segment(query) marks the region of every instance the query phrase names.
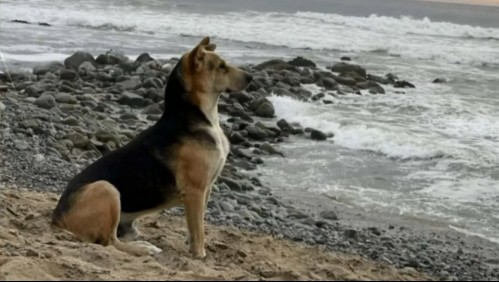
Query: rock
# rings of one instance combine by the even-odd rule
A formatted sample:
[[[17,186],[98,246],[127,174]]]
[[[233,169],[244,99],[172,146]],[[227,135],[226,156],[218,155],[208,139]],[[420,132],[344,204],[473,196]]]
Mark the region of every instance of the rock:
[[[233,212],[235,210],[233,206],[230,203],[226,202],[220,202],[220,206],[223,211],[226,212]]]
[[[381,235],[381,231],[377,228],[375,227],[371,227],[367,229],[370,231],[371,231],[371,233],[377,236],[380,236]]]
[[[75,89],[65,84],[61,84],[59,87],[59,92],[74,93],[75,91]]]
[[[345,85],[352,86],[356,84],[356,80],[353,78],[351,77],[339,76],[335,78],[335,81],[339,83],[340,84]]]
[[[138,120],[138,118],[136,114],[127,112],[128,113],[122,113],[124,114],[120,115],[120,119],[123,120]]]
[[[137,57],[135,61],[141,63],[149,62],[150,61],[154,61],[154,59],[147,53],[143,53],[141,54]]]
[[[95,61],[94,56],[87,52],[78,51],[69,57],[65,59],[64,64],[65,68],[77,70],[83,62],[89,62],[93,64],[95,63]]]
[[[358,238],[358,232],[356,230],[350,229],[346,229],[344,232],[344,236],[348,238],[348,239],[352,239],[357,240]]]
[[[351,58],[347,56],[344,56],[339,59],[342,61],[351,61]]]
[[[415,88],[415,86],[411,83],[404,80],[399,80],[394,83],[394,87],[397,88]]]
[[[85,148],[89,145],[89,141],[87,137],[82,135],[82,134],[75,132],[76,133],[71,133],[66,136],[66,138],[72,142],[75,147],[80,148]]]
[[[158,104],[152,104],[148,106],[141,112],[141,114],[150,115],[162,115],[163,113],[163,111]]]
[[[319,82],[323,87],[328,90],[337,90],[338,88],[338,84],[335,79],[329,78],[324,78]]]
[[[370,74],[368,74],[367,77],[368,80],[383,84],[389,84],[390,82],[391,81],[387,78]]]
[[[84,76],[96,71],[97,70],[93,63],[86,61],[85,60],[78,68],[78,73],[83,74],[81,75],[85,75]]]
[[[33,70],[33,74],[40,76],[50,72],[51,73],[55,73],[60,70],[63,69],[64,69],[64,67],[61,63],[57,62],[52,62],[47,64],[39,66],[35,66]]]
[[[296,68],[292,65],[280,59],[276,59],[274,60],[270,60],[262,63],[255,66],[254,69],[259,70],[285,70],[283,69],[292,70],[296,70]]]
[[[14,146],[19,150],[27,150],[30,146],[26,141],[22,140],[14,140]]]
[[[78,119],[72,116],[70,116],[66,118],[61,122],[64,124],[68,125],[75,126],[79,125],[79,123]]]
[[[311,132],[311,138],[312,140],[323,141],[327,139],[329,137],[326,134],[321,131],[313,129]]]
[[[73,70],[69,69],[61,69],[60,72],[59,77],[60,75],[60,79],[65,80],[74,80],[77,76],[77,72]]]
[[[119,64],[118,67],[122,69],[124,72],[129,73],[135,72],[137,69],[141,64],[140,62],[135,61],[133,62],[128,62]]]
[[[444,78],[437,78],[431,82],[435,83],[447,83],[447,80]]]
[[[118,98],[117,102],[120,104],[129,105],[127,106],[136,107],[141,107],[145,105],[145,103],[144,98],[136,94],[128,92],[124,92],[126,93],[121,94],[120,98]]]
[[[385,75],[387,79],[388,79],[393,82],[396,82],[394,81],[398,80],[398,76],[394,74],[390,73],[389,73]]]
[[[231,93],[230,96],[229,94],[230,98],[237,100],[241,104],[249,102],[253,100],[253,98],[251,95],[244,91],[240,92]]]
[[[56,106],[56,101],[54,97],[52,95],[48,94],[42,94],[34,103],[34,104],[41,108],[48,109],[50,109]]]
[[[123,52],[117,51],[116,51],[112,49],[106,52],[106,54],[102,54],[97,57],[96,62],[103,65],[115,65],[128,62],[129,61],[128,57],[125,56]]]
[[[243,143],[247,141],[239,132],[233,132],[229,137],[231,144],[239,144]]]
[[[338,220],[338,217],[335,211],[324,211],[320,213],[320,215],[322,218],[335,221]]]
[[[6,110],[6,106],[1,102],[0,103],[0,115]]]
[[[293,128],[286,120],[282,119],[281,119],[277,122],[277,126],[283,131],[292,131],[293,129]]]
[[[73,104],[77,104],[77,99],[73,96],[67,93],[59,93],[55,95],[55,100],[60,103]]]
[[[316,64],[312,61],[304,58],[300,56],[299,56],[288,62],[290,65],[298,67],[316,67]]]
[[[371,81],[370,81],[367,83],[369,88],[369,93],[374,94],[385,94],[385,90],[380,85],[375,82]]]
[[[312,102],[313,101],[317,101],[325,97],[326,94],[322,92],[317,94],[316,94],[311,97]]]
[[[254,139],[259,140],[263,140],[267,138],[268,138],[269,134],[264,130],[256,126],[252,125],[247,127],[246,126],[245,130],[248,134],[248,136]]]
[[[274,117],[275,112],[273,104],[269,101],[265,99],[257,108],[255,111],[255,114],[260,117],[267,117],[269,118]]]
[[[271,155],[279,155],[284,157],[284,154],[276,149],[271,145],[267,142],[265,142],[261,144],[260,149],[265,152],[266,152]]]
[[[134,76],[127,80],[115,84],[125,90],[131,90],[136,89],[141,86],[142,83],[139,76]]]
[[[242,190],[241,185],[236,181],[230,178],[222,177],[219,178],[220,183],[223,183],[227,185],[230,189],[230,190],[235,191],[241,192]]]
[[[367,73],[365,69],[357,65],[341,62],[327,68],[334,72],[343,73],[347,73],[351,72],[356,73],[365,78],[367,77]]]
[[[163,87],[163,83],[162,82],[159,78],[154,77],[150,77],[146,79],[142,85],[145,88],[154,88],[159,89]]]

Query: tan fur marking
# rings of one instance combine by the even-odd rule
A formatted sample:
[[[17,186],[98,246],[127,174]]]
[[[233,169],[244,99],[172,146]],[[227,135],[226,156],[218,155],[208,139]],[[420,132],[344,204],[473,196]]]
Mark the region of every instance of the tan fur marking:
[[[106,181],[98,181],[81,188],[82,192],[78,194],[71,208],[56,225],[72,233],[81,240],[92,243],[97,242],[105,246],[112,245],[118,249],[129,254],[141,256],[156,253],[161,250],[145,242],[122,243],[117,237],[117,230],[120,219],[120,213],[121,207],[119,191],[113,185]]]
[[[106,245],[110,243],[114,231],[114,227],[119,221],[120,206],[119,193],[114,187],[107,182],[102,181],[98,181],[82,188],[82,192],[77,196],[71,209],[68,213],[63,216],[62,220],[62,225],[68,230],[76,235],[82,240],[91,242],[100,241],[101,244]]]

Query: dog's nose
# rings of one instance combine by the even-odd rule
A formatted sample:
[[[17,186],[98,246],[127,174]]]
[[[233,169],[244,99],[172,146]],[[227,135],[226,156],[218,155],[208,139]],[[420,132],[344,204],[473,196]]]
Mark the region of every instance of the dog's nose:
[[[252,81],[253,77],[250,73],[246,72],[245,74],[247,83],[250,83]]]

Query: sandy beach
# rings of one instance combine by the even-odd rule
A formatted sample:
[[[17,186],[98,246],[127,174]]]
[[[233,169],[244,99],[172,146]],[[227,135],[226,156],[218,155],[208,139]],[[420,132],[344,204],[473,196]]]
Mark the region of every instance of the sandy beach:
[[[166,213],[141,220],[139,227],[142,232],[142,238],[155,244],[163,249],[163,253],[146,257],[132,257],[112,248],[78,242],[71,235],[51,230],[47,219],[57,198],[57,194],[33,192],[26,190],[11,190],[1,189],[0,197],[0,280],[12,281],[17,280],[123,280],[237,280],[401,280],[426,280],[430,278],[410,268],[399,270],[386,264],[370,261],[357,256],[346,255],[329,252],[319,247],[311,247],[285,240],[279,240],[270,236],[247,232],[231,227],[208,226],[208,257],[202,261],[190,259],[184,243],[186,230],[183,218]]]

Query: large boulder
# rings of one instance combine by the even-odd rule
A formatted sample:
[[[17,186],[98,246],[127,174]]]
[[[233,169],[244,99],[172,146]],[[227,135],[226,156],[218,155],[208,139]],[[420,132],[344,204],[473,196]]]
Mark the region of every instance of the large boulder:
[[[79,66],[84,62],[89,62],[93,64],[95,64],[95,60],[92,54],[91,54],[87,52],[78,51],[69,57],[65,59],[64,64],[65,68],[71,69],[78,70]]]
[[[341,73],[352,73],[350,72],[356,73],[365,78],[367,77],[367,73],[366,70],[358,65],[351,64],[343,62],[339,62],[341,63],[337,63],[332,66],[328,67],[331,71]]]
[[[288,62],[290,65],[298,67],[316,67],[316,64],[312,61],[304,58],[300,56],[299,56]]]
[[[257,70],[285,70],[283,69],[292,70],[296,70],[296,68],[292,65],[280,59],[273,59],[275,60],[270,60],[257,65],[254,68]]]

